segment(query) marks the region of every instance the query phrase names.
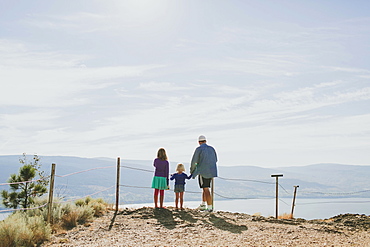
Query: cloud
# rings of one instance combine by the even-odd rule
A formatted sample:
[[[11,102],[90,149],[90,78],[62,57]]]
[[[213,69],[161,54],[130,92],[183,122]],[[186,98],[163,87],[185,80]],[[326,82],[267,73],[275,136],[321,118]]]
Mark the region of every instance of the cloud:
[[[77,12],[65,15],[57,14],[53,15],[47,14],[30,14],[24,19],[20,22],[24,25],[39,29],[62,30],[66,32],[76,32],[76,31],[84,33],[102,32],[106,32],[113,29],[118,29],[119,26],[122,28],[122,25],[118,25],[117,20],[118,16],[107,15],[99,13],[83,12]]]
[[[338,71],[352,73],[356,73],[356,74],[358,73],[363,74],[370,75],[370,70],[366,69],[353,68],[345,67],[328,67],[331,69],[335,71]]]
[[[3,87],[0,93],[0,103],[5,106],[9,105],[44,107],[65,106],[85,104],[89,103],[90,99],[85,96],[85,91],[96,91],[117,84],[116,79],[137,77],[141,76],[147,71],[158,68],[163,67],[163,65],[151,64],[147,65],[131,66],[91,67],[84,66],[80,66],[87,57],[85,56],[69,55],[62,52],[34,52],[21,42],[14,42],[3,40],[1,41],[3,49],[0,51],[0,55],[3,59],[0,62],[0,72],[2,76]]]
[[[187,88],[185,87],[177,86],[173,83],[167,82],[158,82],[150,81],[152,82],[140,83],[139,88],[140,89],[147,91],[167,91],[165,92],[172,91],[187,90]]]

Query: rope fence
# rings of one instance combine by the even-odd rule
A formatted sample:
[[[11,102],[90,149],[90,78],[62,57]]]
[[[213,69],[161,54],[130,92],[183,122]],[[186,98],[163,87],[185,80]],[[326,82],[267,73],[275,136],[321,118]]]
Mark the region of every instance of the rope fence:
[[[95,192],[91,194],[87,195],[77,198],[73,198],[73,199],[54,202],[51,203],[54,204],[66,203],[82,199],[91,196],[107,191],[113,188],[115,186],[113,185],[108,188]],[[78,174],[95,170],[111,168],[113,168],[116,166],[108,166],[106,167],[101,167],[93,168],[76,172],[71,173],[63,175],[58,175],[54,174],[54,177],[64,178],[70,176],[77,174]],[[42,208],[48,206],[49,203],[50,205],[50,202],[48,202],[44,204],[36,207],[25,208],[21,208],[0,210],[0,213],[23,211],[32,210]],[[23,184],[32,183],[45,180],[51,178],[51,176],[49,176],[39,179],[18,182],[8,183],[0,183],[0,186],[4,185]]]
[[[27,181],[16,182],[10,183],[0,183],[0,186],[5,185],[21,184],[35,182],[45,180],[50,178],[50,176],[49,176],[39,179]]]
[[[0,210],[0,213],[7,212],[31,210],[41,208],[48,206],[51,211],[51,205],[55,203],[66,203],[74,201],[98,194],[109,190],[116,187],[116,210],[118,210],[119,191],[119,187],[146,189],[152,189],[151,187],[120,184],[120,168],[129,169],[144,172],[148,172],[153,173],[153,170],[138,168],[120,164],[120,157],[117,160],[117,166],[98,167],[79,171],[63,175],[58,175],[52,172],[52,175],[39,179],[27,181],[11,183],[0,183],[0,186],[5,185],[32,183],[48,179],[53,182],[53,183],[50,183],[49,197],[49,201],[41,206],[29,208],[10,209]],[[74,175],[97,170],[114,168],[117,167],[117,177],[116,184],[85,196],[62,201],[52,202],[53,188],[54,185],[54,178],[65,178]],[[213,197],[216,196],[223,199],[234,200],[266,199],[272,199],[276,198],[276,208],[278,200],[288,206],[290,205],[278,197],[278,188],[287,195],[291,195],[291,193],[280,184],[277,182],[271,182],[251,179],[233,178],[217,177],[217,179],[233,182],[248,182],[272,185],[276,184],[276,197],[271,196],[253,197],[235,197],[222,195],[218,192],[213,192]],[[353,195],[370,192],[370,189],[350,192],[328,192],[314,191],[300,190],[299,193],[304,194],[315,194],[333,196],[344,196]],[[347,201],[337,201],[335,202],[327,202],[305,203],[300,203],[297,205],[323,204],[330,203],[350,203]],[[200,194],[203,192],[189,191],[186,191],[187,193]],[[292,212],[295,205],[295,194],[294,197],[292,207]],[[354,203],[369,203],[370,201],[362,201],[360,202],[351,202]],[[283,176],[281,175],[271,175],[274,176]],[[169,189],[169,191],[173,191],[173,189]],[[295,193],[297,188],[295,188],[294,194]],[[293,186],[298,187],[300,186]]]
[[[59,203],[66,203],[79,200],[88,197],[98,194],[102,192],[107,191],[113,188],[114,186],[114,185],[110,187],[96,192],[88,195],[83,196],[78,198],[74,198],[69,200],[60,201],[56,202],[52,202],[56,204]]]
[[[109,166],[107,167],[101,167],[93,168],[89,169],[76,172],[64,175],[56,175],[54,176],[59,177],[61,178],[66,177],[77,174],[86,172],[94,170],[103,169],[112,168],[116,166]]]
[[[23,211],[37,209],[44,207],[45,207],[49,204],[47,203],[44,204],[40,206],[29,208],[22,208],[14,209],[0,210],[0,213],[8,212],[19,211]]]

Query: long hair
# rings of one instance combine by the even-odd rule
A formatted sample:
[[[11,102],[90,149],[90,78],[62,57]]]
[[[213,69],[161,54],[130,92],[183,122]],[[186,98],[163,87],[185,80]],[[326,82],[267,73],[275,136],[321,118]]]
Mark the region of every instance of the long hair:
[[[167,160],[167,157],[166,152],[164,148],[160,148],[157,153],[157,158],[161,159],[162,160]]]

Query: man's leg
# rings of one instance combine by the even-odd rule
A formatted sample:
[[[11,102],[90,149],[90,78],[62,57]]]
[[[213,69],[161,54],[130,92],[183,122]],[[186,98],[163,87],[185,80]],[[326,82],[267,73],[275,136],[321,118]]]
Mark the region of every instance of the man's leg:
[[[203,188],[203,201],[206,201],[207,203],[207,205],[212,205],[212,199],[210,191],[208,187],[207,188]]]
[[[198,176],[199,187],[202,188],[202,202],[200,206],[199,205],[198,209],[203,210],[205,210],[207,208],[206,201],[207,201],[205,195],[205,193],[203,191],[203,179],[201,175]]]

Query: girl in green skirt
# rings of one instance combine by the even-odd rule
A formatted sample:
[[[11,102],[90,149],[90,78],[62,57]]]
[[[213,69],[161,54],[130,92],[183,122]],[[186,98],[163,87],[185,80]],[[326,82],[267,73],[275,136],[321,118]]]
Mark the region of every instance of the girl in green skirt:
[[[167,190],[168,188],[169,165],[165,149],[164,148],[160,148],[157,153],[157,157],[154,161],[153,165],[155,168],[155,173],[152,182],[152,188],[154,188],[154,200],[155,208],[158,208],[158,194],[159,196],[160,202],[159,207],[163,209],[164,194],[164,190]]]

